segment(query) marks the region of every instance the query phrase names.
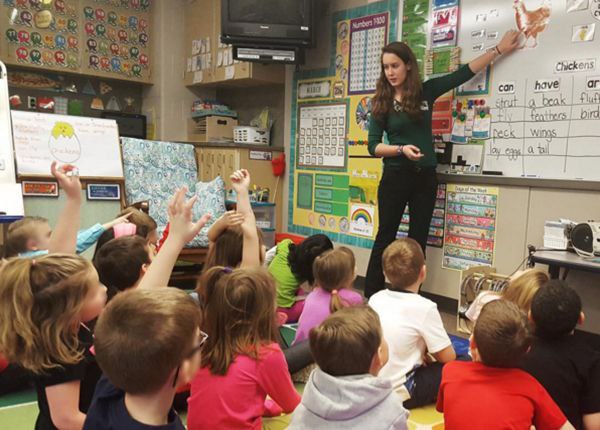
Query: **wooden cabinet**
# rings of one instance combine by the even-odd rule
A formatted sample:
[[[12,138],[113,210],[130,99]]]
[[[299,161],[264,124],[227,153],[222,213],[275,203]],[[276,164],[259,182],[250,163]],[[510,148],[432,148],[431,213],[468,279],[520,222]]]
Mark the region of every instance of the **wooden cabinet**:
[[[285,84],[285,65],[267,65],[245,62],[232,62],[232,47],[220,44],[221,22],[221,0],[192,0],[186,6],[185,23],[186,45],[186,72],[184,78],[185,86],[222,87],[242,87],[273,84]]]
[[[196,149],[197,155],[199,176],[201,180],[205,182],[210,181],[217,176],[221,176],[224,180],[228,189],[231,187],[229,177],[232,172],[241,168],[240,161],[240,151],[236,149],[201,147]]]
[[[278,180],[272,173],[271,160],[257,159],[260,155],[268,155],[264,158],[276,158],[283,152],[283,148],[263,147],[254,146],[250,148],[242,146],[219,146],[219,144],[201,144],[202,146],[196,148],[199,176],[202,181],[209,181],[220,175],[224,179],[227,190],[231,188],[229,177],[234,170],[241,169],[247,169],[251,175],[251,186],[255,185],[264,188],[269,188],[270,192],[269,202],[275,203],[276,223],[277,229],[281,229],[283,204],[282,198],[283,192],[283,179]],[[275,192],[277,187],[276,198]]]

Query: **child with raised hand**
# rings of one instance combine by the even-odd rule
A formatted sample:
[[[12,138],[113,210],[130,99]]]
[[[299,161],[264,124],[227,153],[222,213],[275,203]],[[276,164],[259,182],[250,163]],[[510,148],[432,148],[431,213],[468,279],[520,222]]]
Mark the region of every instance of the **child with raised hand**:
[[[26,258],[37,257],[48,254],[51,250],[52,235],[61,235],[61,226],[57,225],[53,233],[46,218],[29,216],[11,224],[8,229],[5,251],[6,257],[20,256]],[[75,202],[81,202],[81,185],[74,166],[66,165],[59,167],[55,161],[51,166],[51,173],[57,179],[61,178],[59,182],[64,191],[68,193],[62,220],[67,212],[75,208]],[[131,214],[124,214],[104,224],[96,224],[87,229],[76,232],[76,253],[82,253],[93,245],[105,231],[120,223],[126,222]],[[79,208],[74,212],[68,212],[72,219],[77,218],[77,226],[79,226]],[[73,184],[72,189],[64,188],[68,184]]]
[[[485,305],[476,323],[470,341],[470,345],[473,362],[455,361],[444,366],[437,404],[437,410],[444,413],[444,423],[447,430],[471,430],[530,429],[533,425],[538,430],[574,430],[572,426],[544,388],[534,377],[517,368],[526,354],[531,344],[529,327],[526,317],[514,303],[503,300],[496,300]]]
[[[223,232],[232,227],[241,226],[244,220],[244,215],[240,213],[235,210],[229,210],[216,220],[210,228],[207,234],[208,239],[211,244],[215,243],[219,237]]]
[[[164,288],[157,290],[131,289],[118,295],[109,304],[97,322],[94,343],[97,359],[105,375],[98,383],[83,429],[96,430],[150,429],[159,430],[183,430],[184,426],[172,408],[176,387],[189,382],[198,369],[200,358],[200,350],[207,336],[199,330],[201,316],[200,308],[185,292],[173,288]]]
[[[261,429],[263,415],[272,416],[292,412],[300,401],[300,397],[293,386],[283,353],[276,342],[277,327],[275,313],[275,285],[270,275],[262,267],[233,269],[216,266],[205,272],[201,281],[204,288],[204,328],[209,336],[202,354],[202,367],[191,383],[191,395],[188,401],[188,430],[213,429],[225,430],[232,429]],[[268,395],[272,400],[266,401]]]
[[[160,251],[150,265],[138,285],[139,288],[157,288],[167,286],[175,263],[183,247],[196,236],[210,218],[210,214],[204,214],[198,221],[193,221],[192,209],[199,196],[195,196],[188,200],[186,198],[187,188],[184,187],[176,191],[168,206],[168,211],[170,230],[168,236],[162,245]]]
[[[277,244],[275,255],[269,265],[268,270],[275,279],[277,287],[277,299],[278,311],[285,314],[289,323],[297,322],[303,311],[305,301],[302,286],[305,282],[308,287],[312,287],[314,282],[313,267],[314,259],[326,251],[333,249],[333,243],[325,234],[316,234],[305,239],[298,245],[294,244],[290,239],[286,239]]]
[[[49,247],[50,255],[29,259],[11,259],[0,268],[0,350],[10,362],[17,364],[33,373],[37,393],[39,412],[35,429],[81,429],[99,374],[94,371],[95,361],[89,349],[92,343],[92,335],[85,323],[100,315],[106,300],[106,288],[99,282],[97,273],[91,263],[75,254],[81,198],[81,185],[77,176],[66,176],[73,166],[58,167],[53,162],[52,173],[67,195],[67,201],[52,235]]]
[[[229,211],[213,224],[209,230],[208,237],[211,242],[209,250],[203,270],[205,272],[212,267],[217,266],[234,267],[253,267],[261,265],[264,255],[261,232],[257,229],[254,214],[250,202],[248,190],[250,185],[250,175],[247,170],[243,169],[234,172],[230,177],[232,187],[237,195],[237,206],[236,211]]]
[[[584,323],[586,317],[583,313],[581,300],[576,291],[564,281],[552,279],[534,295],[529,316],[535,335],[533,344],[521,367],[537,379],[544,387],[576,429],[600,430],[600,352],[594,349],[575,333],[576,326]]]
[[[358,292],[352,290],[353,283],[356,277],[355,272],[355,258],[353,253],[349,248],[339,247],[333,250],[326,251],[315,259],[313,266],[313,270],[315,282],[315,289],[307,296],[302,314],[300,318],[294,344],[309,338],[308,334],[312,328],[317,326],[331,314],[344,307],[361,304],[364,300]]]

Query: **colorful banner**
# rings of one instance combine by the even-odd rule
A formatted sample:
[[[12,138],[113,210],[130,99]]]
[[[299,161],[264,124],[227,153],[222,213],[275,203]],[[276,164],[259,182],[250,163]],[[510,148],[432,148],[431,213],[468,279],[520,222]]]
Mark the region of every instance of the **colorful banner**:
[[[498,188],[472,185],[447,184],[447,199],[446,206],[443,267],[455,270],[464,270],[474,266],[492,266],[494,258],[497,214]]]

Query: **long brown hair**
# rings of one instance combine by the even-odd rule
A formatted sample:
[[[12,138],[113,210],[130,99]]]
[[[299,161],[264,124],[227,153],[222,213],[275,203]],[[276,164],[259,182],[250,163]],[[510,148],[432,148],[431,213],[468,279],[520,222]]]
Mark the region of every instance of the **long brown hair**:
[[[61,365],[75,364],[83,358],[77,337],[77,329],[78,319],[85,304],[85,297],[91,289],[94,269],[90,262],[81,257],[67,254],[54,254],[36,259],[11,259],[0,268],[0,349],[7,359],[37,374]]]
[[[416,120],[421,119],[422,84],[415,55],[409,46],[403,42],[393,42],[382,48],[381,61],[381,73],[376,85],[376,92],[372,102],[372,114],[375,120],[382,124],[385,124],[387,115],[394,110],[393,106],[395,91],[393,87],[388,81],[386,77],[383,62],[383,55],[387,53],[397,55],[407,67],[407,73],[406,78],[402,86],[402,99],[400,103],[402,109],[411,119]]]
[[[313,267],[313,271],[316,285],[331,294],[330,307],[330,312],[333,313],[346,306],[348,304],[340,298],[337,290],[345,287],[348,282],[354,277],[355,263],[355,258],[353,253],[349,248],[343,247],[339,247],[333,250],[326,251],[315,259]]]
[[[203,273],[209,269],[216,266],[222,266],[234,268],[239,266],[242,262],[243,253],[244,237],[242,227],[238,226],[233,226],[226,229],[221,233],[215,242],[211,244],[203,268]],[[261,265],[263,262],[263,255],[262,251],[263,241],[262,231],[257,228],[259,243],[258,251]]]
[[[214,374],[225,375],[237,355],[244,354],[256,360],[260,359],[260,348],[276,340],[277,329],[275,311],[276,285],[270,274],[264,268],[246,268],[233,270],[217,266],[210,269],[203,276],[203,296],[205,300],[204,324],[205,330],[209,336],[202,353],[202,367],[206,366]]]

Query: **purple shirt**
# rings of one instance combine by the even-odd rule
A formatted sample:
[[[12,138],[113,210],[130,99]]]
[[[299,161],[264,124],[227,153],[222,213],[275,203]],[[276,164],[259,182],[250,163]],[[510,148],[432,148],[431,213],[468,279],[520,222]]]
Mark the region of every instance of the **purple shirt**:
[[[331,294],[320,287],[316,287],[306,298],[303,311],[300,317],[295,339],[294,344],[298,343],[308,338],[309,333],[312,328],[317,326],[323,322],[330,314],[330,308]],[[355,305],[362,304],[364,301],[363,297],[355,291],[345,288],[338,290],[338,295],[345,304],[350,306]]]

